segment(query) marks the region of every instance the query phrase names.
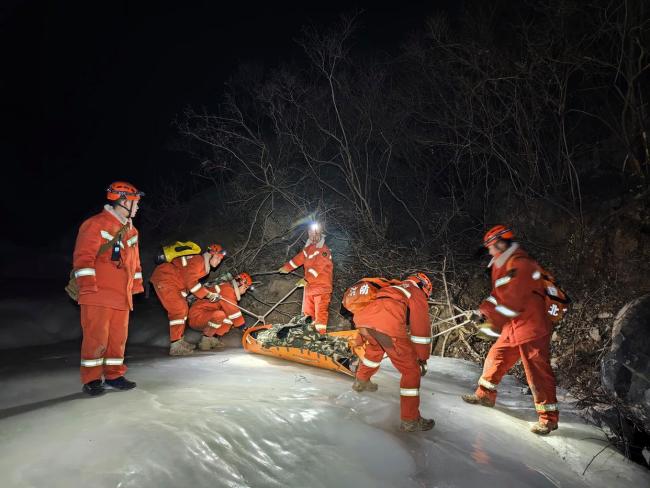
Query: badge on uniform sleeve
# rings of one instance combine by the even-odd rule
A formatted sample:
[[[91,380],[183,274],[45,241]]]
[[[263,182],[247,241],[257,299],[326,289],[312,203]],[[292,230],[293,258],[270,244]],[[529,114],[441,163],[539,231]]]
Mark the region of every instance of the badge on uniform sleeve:
[[[329,254],[325,251],[322,252],[323,257],[327,257],[328,255]]]

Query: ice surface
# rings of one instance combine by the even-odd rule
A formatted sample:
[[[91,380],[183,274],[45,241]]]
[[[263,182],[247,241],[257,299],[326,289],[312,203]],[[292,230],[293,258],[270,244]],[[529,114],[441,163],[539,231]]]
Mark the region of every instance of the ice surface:
[[[565,404],[559,430],[542,439],[527,431],[535,416],[530,395],[525,397],[516,381],[508,376],[501,387],[496,409],[465,405],[458,395],[472,390],[479,373],[477,366],[461,360],[432,358],[422,389],[422,414],[436,418],[436,427],[430,432],[409,434],[399,432],[398,374],[385,360],[376,379],[380,387],[378,392],[357,394],[350,389],[351,379],[341,374],[243,352],[235,346],[218,353],[203,353],[187,358],[168,358],[161,349],[129,349],[129,378],[139,382],[136,390],[110,393],[93,399],[78,392],[78,350],[49,348],[45,354],[13,354],[1,374],[0,421],[0,486],[5,487],[355,487],[639,487],[650,486],[650,473],[609,448],[599,455],[582,477],[589,460],[607,444],[602,433],[578,419]]]

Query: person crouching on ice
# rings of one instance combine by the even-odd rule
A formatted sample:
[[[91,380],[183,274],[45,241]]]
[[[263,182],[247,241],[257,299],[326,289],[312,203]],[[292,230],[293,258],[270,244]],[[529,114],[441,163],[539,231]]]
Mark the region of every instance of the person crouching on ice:
[[[170,344],[169,355],[174,356],[180,356],[191,355],[196,346],[183,339],[188,313],[187,297],[191,292],[198,298],[216,298],[214,293],[206,289],[199,280],[210,273],[211,268],[216,268],[221,262],[224,256],[220,245],[211,243],[203,254],[176,257],[170,262],[164,262],[156,267],[150,279],[160,300],[168,315],[169,322]]]
[[[352,388],[357,392],[368,391],[376,391],[378,387],[369,380],[378,370],[381,361],[385,353],[397,370],[401,373],[400,386],[400,401],[401,421],[400,430],[408,432],[431,430],[435,424],[434,420],[421,417],[419,409],[420,400],[419,396],[420,378],[426,374],[426,363],[430,355],[432,340],[427,301],[432,291],[432,283],[424,273],[416,273],[398,284],[387,286],[378,291],[375,299],[354,315],[355,326],[366,340],[365,354],[360,363]]]
[[[223,347],[223,342],[219,339],[230,331],[232,327],[240,327],[246,324],[241,311],[237,305],[237,303],[252,284],[252,277],[247,273],[240,273],[229,283],[222,283],[212,286],[205,286],[210,293],[208,297],[196,300],[190,307],[188,321],[191,328],[201,331],[203,334],[198,346],[200,350],[207,351]]]
[[[521,358],[528,383],[532,392],[539,421],[530,428],[533,433],[545,435],[558,428],[559,411],[557,407],[555,378],[550,363],[550,339],[552,331],[552,324],[546,310],[543,285],[540,279],[539,265],[513,241],[515,236],[512,230],[498,224],[484,235],[483,244],[488,249],[492,259],[488,265],[491,269],[492,293],[479,307],[480,313],[497,329],[501,328],[500,336],[491,348],[486,358],[482,374],[478,382],[478,387],[474,394],[461,396],[465,402],[490,407],[495,405],[498,384],[511,367]]]
[[[304,289],[302,308],[303,315],[311,317],[315,328],[321,335],[326,333],[328,318],[328,309],[333,288],[333,264],[331,252],[325,242],[325,237],[318,223],[313,223],[308,230],[308,239],[303,250],[277,270],[284,275],[304,265],[304,279],[307,283]]]

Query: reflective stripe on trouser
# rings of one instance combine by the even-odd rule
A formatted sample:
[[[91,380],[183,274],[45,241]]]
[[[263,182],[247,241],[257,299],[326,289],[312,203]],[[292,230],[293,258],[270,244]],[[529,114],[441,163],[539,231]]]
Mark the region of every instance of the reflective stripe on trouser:
[[[188,305],[186,299],[181,295],[181,291],[173,288],[168,288],[164,287],[155,287],[156,293],[160,301],[167,312],[169,322],[183,320],[183,323],[179,322],[169,325],[170,342],[174,342],[182,338],[185,330],[185,320],[188,314]]]
[[[223,322],[227,319],[226,313],[222,310],[216,310],[213,308],[217,305],[209,302],[196,302],[190,308],[188,322],[189,326],[193,329],[202,331],[203,335],[211,337],[215,335],[222,336],[226,334],[232,327],[232,323]]]
[[[487,397],[492,401],[496,401],[497,391],[487,387],[491,384],[496,386],[507,372],[512,368],[520,357],[526,374],[527,381],[531,389],[537,413],[541,421],[545,422],[552,421],[557,422],[559,415],[557,409],[556,388],[555,377],[550,365],[550,351],[549,336],[516,346],[505,344],[501,338],[497,340],[490,350],[486,358],[481,378],[475,394],[480,397]]]
[[[128,332],[129,310],[117,310],[106,307],[82,304],[80,307],[83,336],[81,350],[81,364],[80,371],[82,384],[101,379],[102,374],[108,379],[114,379],[125,374],[127,367],[123,364],[124,352]]]
[[[331,297],[331,293],[311,293],[308,285],[304,290],[302,306],[302,313],[305,315],[310,316],[315,324],[322,325],[317,331],[321,333],[326,333],[326,328],[328,320],[328,310]]]
[[[420,380],[420,370],[414,345],[409,338],[392,338],[394,347],[384,350],[372,336],[368,336],[365,351],[365,358],[377,363],[381,361],[385,352],[396,369],[401,373],[400,386],[400,417],[405,420],[417,420],[420,416],[419,408],[420,400],[419,394]],[[361,381],[368,381],[379,367],[371,368],[360,362],[355,376]]]

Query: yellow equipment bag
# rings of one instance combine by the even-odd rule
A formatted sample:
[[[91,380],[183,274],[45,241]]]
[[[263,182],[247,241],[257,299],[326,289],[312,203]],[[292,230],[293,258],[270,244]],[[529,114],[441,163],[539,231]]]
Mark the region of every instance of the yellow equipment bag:
[[[177,241],[175,243],[162,247],[162,253],[157,257],[156,262],[159,264],[165,262],[170,262],[175,258],[182,256],[194,255],[201,254],[201,247],[193,241]]]

